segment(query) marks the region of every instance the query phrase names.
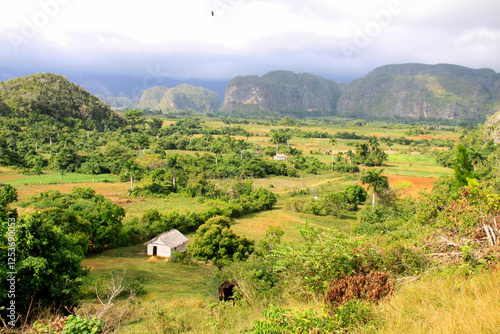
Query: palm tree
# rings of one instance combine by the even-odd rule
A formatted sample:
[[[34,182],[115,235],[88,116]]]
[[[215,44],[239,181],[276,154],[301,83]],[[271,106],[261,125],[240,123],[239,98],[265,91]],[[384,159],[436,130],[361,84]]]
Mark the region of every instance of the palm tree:
[[[132,159],[127,161],[126,161],[123,167],[126,176],[130,177],[131,185],[131,191],[135,190],[134,189],[134,180],[139,177],[140,177],[143,171],[142,167],[133,160]]]
[[[371,136],[367,139],[369,146],[370,154],[372,154],[372,150],[375,148],[377,148],[379,144],[378,139],[376,136]]]
[[[350,150],[346,153],[349,160],[349,164],[352,165],[352,160],[354,159],[355,155],[352,151],[353,150]]]
[[[477,150],[473,148],[470,149],[469,158],[473,166],[473,169],[475,173],[477,170],[477,166],[478,164],[482,164],[486,159],[485,155],[484,155],[482,150],[480,149]]]
[[[149,144],[149,139],[147,135],[140,135],[137,139],[137,143],[140,151],[141,148],[142,150],[143,155],[144,153],[146,148],[148,148]]]
[[[390,149],[393,144],[393,143],[389,141],[385,144],[388,146],[389,152],[390,153],[391,153],[391,149]]]
[[[334,160],[334,147],[337,143],[337,142],[336,138],[332,137],[331,137],[329,141],[329,142],[332,146],[332,154],[331,152],[332,158],[332,164],[331,169],[333,172]]]
[[[272,137],[272,141],[276,143],[276,156],[278,153],[278,146],[280,142],[283,142],[287,140],[284,135],[284,132],[282,131],[275,131],[277,132],[273,132]]]
[[[39,183],[42,184],[41,178],[42,170],[40,166],[39,165],[35,165],[37,166],[33,167],[33,172],[39,176]]]
[[[376,194],[380,193],[380,191],[384,189],[388,189],[389,185],[388,176],[382,176],[383,169],[377,171],[373,169],[370,169],[367,174],[368,175],[363,176],[361,180],[363,184],[369,184],[368,189],[373,188],[372,210],[374,211]]]
[[[218,163],[218,153],[219,155],[222,151],[222,148],[218,145],[216,144],[212,146],[211,150],[215,155],[215,160],[217,166]]]
[[[178,154],[174,154],[170,156],[169,157],[167,163],[167,168],[171,170],[172,170],[173,178],[173,187],[175,190],[176,184],[176,171],[182,170],[182,168],[181,164],[179,160],[179,156]]]

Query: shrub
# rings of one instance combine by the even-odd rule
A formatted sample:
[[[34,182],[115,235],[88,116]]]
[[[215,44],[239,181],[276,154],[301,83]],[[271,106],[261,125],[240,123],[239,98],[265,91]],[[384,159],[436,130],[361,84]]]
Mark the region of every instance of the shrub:
[[[363,274],[356,276],[342,276],[336,279],[334,279],[328,284],[328,288],[324,299],[326,304],[333,307],[337,307],[353,299],[360,299],[373,301],[377,301],[392,294],[394,289],[394,284],[387,273],[371,271],[367,276]]]
[[[64,330],[61,332],[64,334],[88,334],[101,333],[102,327],[102,323],[101,319],[95,318],[86,318],[79,315],[73,316],[75,315],[69,315]]]

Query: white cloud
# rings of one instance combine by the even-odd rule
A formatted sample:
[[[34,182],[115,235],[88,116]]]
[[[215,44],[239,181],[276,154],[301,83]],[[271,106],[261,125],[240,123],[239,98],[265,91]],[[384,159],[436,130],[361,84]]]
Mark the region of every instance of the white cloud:
[[[227,78],[239,74],[263,73],[277,68],[334,76],[360,76],[375,67],[389,63],[420,62],[434,63],[445,62],[474,67],[490,67],[500,72],[499,48],[500,24],[498,17],[500,6],[499,0],[481,0],[474,2],[466,0],[360,0],[346,1],[316,0],[188,0],[147,0],[142,2],[123,0],[25,0],[0,2],[0,63],[20,67],[63,67],[70,70],[82,68],[118,72],[140,72],[150,65],[160,64],[176,77]],[[341,45],[352,47],[355,52],[347,56]]]

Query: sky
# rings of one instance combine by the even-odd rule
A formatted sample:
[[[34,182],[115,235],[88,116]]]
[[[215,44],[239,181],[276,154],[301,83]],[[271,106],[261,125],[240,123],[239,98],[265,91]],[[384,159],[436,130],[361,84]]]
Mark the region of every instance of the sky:
[[[262,75],[273,70],[288,70],[296,73],[307,72],[334,80],[347,82],[363,76],[375,68],[387,64],[416,62],[429,64],[448,63],[475,68],[490,68],[500,73],[500,0],[354,0],[347,1],[319,0],[256,1],[250,0],[145,0],[141,1],[115,0],[0,0],[0,76],[7,77],[9,73],[52,72],[65,75],[79,73],[89,76],[102,74],[131,75],[142,78],[143,85],[153,86],[167,77],[179,80],[228,80],[238,75]]]

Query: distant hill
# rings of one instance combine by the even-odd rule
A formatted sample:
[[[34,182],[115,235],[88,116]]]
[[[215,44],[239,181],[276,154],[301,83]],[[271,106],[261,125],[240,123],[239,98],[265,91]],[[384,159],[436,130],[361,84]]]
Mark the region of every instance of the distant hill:
[[[176,87],[170,88],[159,86],[148,89],[143,92],[139,102],[135,107],[139,109],[145,109],[167,111],[189,110],[205,112],[210,112],[217,111],[219,104],[219,99],[217,93],[201,87],[197,87],[187,84],[181,84]]]
[[[45,118],[50,117],[57,121],[66,122],[70,119],[77,119],[98,124],[105,123],[110,126],[121,124],[122,120],[110,107],[81,87],[72,83],[62,76],[49,73],[36,74],[0,82],[0,112],[2,116],[9,117],[32,118],[36,119],[40,117]]]
[[[131,109],[136,107],[137,103],[136,99],[132,99],[125,97],[109,97],[99,94],[94,95],[100,99],[100,100],[108,105],[113,108],[127,108]]]
[[[338,102],[337,109],[338,114],[349,117],[372,118],[422,119],[450,119],[482,121],[499,109],[500,105],[500,74],[496,73],[490,69],[473,69],[456,65],[442,64],[435,65],[415,64],[402,64],[398,65],[388,65],[377,68],[364,77],[354,81],[346,88]]]
[[[297,74],[287,71],[272,71],[260,77],[255,75],[247,76],[239,76],[231,79],[226,89],[224,101],[220,109],[221,112],[255,113],[272,112],[284,113],[321,114],[335,114],[337,101],[341,94],[341,87],[334,81],[306,73]]]

